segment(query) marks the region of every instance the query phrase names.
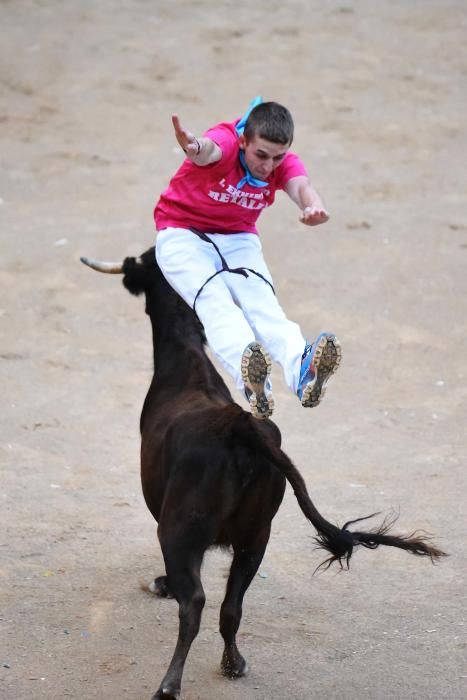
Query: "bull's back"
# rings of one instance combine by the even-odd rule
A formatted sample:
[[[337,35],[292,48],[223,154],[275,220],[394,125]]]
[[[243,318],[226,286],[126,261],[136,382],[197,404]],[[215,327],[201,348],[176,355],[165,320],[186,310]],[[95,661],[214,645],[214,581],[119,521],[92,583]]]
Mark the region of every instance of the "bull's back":
[[[156,520],[172,516],[187,518],[190,512],[197,523],[203,518],[209,523],[211,544],[234,544],[271,521],[282,500],[285,488],[285,479],[265,455],[251,443],[251,434],[246,435],[239,425],[245,412],[238,406],[233,404],[222,407],[212,405],[183,411],[179,406],[170,412],[171,421],[159,419],[143,427],[142,440],[142,479],[143,491],[147,505]]]

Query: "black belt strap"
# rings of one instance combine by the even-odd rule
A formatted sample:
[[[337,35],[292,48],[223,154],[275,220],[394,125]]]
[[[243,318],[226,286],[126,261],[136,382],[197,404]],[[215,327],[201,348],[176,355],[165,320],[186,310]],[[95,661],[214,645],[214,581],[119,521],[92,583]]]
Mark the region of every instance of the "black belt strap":
[[[200,295],[207,284],[219,274],[227,272],[241,275],[248,279],[248,272],[254,274],[260,278],[270,286],[275,296],[275,291],[273,285],[261,274],[253,269],[242,267],[234,268],[230,268],[215,242],[209,238],[209,237],[206,233],[190,227],[190,231],[191,231],[205,242],[207,242],[213,245],[220,259],[222,265],[221,269],[217,271],[207,279],[198,291],[193,302],[193,310],[196,315],[196,303]]]

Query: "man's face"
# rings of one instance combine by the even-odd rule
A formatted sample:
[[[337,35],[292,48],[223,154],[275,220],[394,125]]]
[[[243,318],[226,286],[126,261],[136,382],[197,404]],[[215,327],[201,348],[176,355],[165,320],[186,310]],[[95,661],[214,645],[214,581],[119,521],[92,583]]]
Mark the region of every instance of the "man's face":
[[[282,161],[288,150],[288,146],[268,141],[255,134],[248,142],[242,134],[239,139],[240,148],[244,150],[246,165],[254,177],[261,180],[266,180],[272,172]]]

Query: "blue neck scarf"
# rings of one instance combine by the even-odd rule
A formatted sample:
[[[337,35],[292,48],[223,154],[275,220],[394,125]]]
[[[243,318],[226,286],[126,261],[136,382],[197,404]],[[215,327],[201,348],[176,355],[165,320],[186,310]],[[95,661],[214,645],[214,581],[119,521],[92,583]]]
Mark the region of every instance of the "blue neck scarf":
[[[253,176],[247,166],[245,156],[243,149],[239,149],[239,159],[242,167],[245,173],[244,177],[237,184],[237,189],[241,189],[246,183],[252,187],[261,188],[266,187],[269,183],[258,179]],[[246,112],[237,124],[235,128],[238,136],[242,135],[248,118],[252,110],[263,101],[261,97],[257,95],[251,102]]]
[[[244,152],[241,148],[239,151],[239,159],[243,169],[244,169],[245,173],[244,177],[237,183],[236,188],[240,189],[246,184],[256,188],[262,188],[266,187],[270,183],[258,179],[253,176],[247,166]]]

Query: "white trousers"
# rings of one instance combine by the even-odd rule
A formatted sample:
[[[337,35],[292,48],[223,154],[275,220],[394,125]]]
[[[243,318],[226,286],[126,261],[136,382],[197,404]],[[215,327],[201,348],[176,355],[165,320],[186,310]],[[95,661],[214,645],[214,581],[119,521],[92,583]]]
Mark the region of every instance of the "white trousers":
[[[258,276],[249,272],[247,277],[234,273],[223,271],[208,282],[196,300],[195,310],[204,328],[209,346],[221,364],[233,378],[238,388],[243,391],[243,382],[241,376],[241,357],[247,345],[256,339],[268,350],[273,360],[282,366],[286,384],[296,394],[302,357],[306,342],[298,325],[287,319],[269,284]],[[192,309],[198,291],[214,273],[222,268],[222,262],[214,246],[186,228],[168,228],[157,232],[156,241],[156,259],[166,280]],[[258,236],[250,233],[232,234],[206,234],[216,245],[230,268],[249,268],[259,273],[272,284],[271,276],[263,257],[261,244]]]

